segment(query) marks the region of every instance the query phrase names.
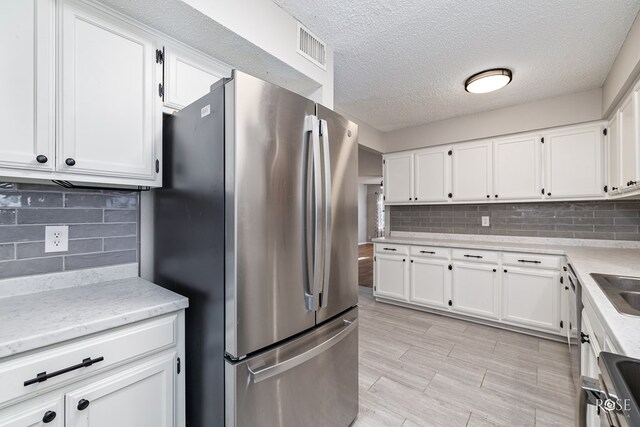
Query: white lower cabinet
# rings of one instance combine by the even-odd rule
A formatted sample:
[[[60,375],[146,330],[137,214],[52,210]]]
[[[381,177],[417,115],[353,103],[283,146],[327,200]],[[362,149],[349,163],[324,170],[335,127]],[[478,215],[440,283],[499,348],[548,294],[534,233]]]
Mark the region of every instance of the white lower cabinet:
[[[412,258],[410,262],[410,301],[416,303],[439,308],[447,308],[450,299],[451,277],[449,270],[449,261],[443,260]]]
[[[496,322],[513,327],[562,336],[569,327],[563,319],[568,317],[568,310],[563,310],[561,300],[564,287],[561,281],[563,260],[561,256],[482,250],[380,243],[376,247],[376,255],[374,259],[374,296],[384,301],[398,301],[418,308],[424,307]]]
[[[375,258],[375,274],[374,291],[376,295],[405,301],[408,300],[408,287],[409,269],[407,260],[409,256],[387,255],[377,254]]]
[[[116,426],[147,427],[168,427],[174,425],[174,390],[175,352],[137,365],[132,368],[66,394],[66,427],[105,427]]]
[[[54,395],[46,395],[37,397],[23,404],[7,410],[0,410],[0,427],[33,427],[38,426],[61,427],[65,425],[64,408],[64,396],[60,394]]]
[[[522,326],[545,330],[556,333],[560,332],[560,321],[559,317],[560,309],[560,271],[540,270],[533,268],[518,268],[511,267],[503,269],[502,284],[502,319]]]
[[[500,319],[500,284],[497,264],[453,262],[453,279],[452,283],[453,293],[453,310],[459,312],[491,319]]]
[[[66,344],[47,348],[5,361],[0,360],[0,427],[50,426],[65,427],[166,427],[185,425],[185,372],[183,368],[184,352],[184,313],[183,311],[75,340]],[[52,376],[46,380],[25,385],[25,381],[47,373]],[[91,364],[83,366],[77,363],[93,359]]]

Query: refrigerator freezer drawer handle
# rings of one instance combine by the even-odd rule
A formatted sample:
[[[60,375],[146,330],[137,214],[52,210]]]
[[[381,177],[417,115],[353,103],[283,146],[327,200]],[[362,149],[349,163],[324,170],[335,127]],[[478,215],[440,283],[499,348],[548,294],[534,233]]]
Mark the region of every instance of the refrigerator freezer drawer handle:
[[[326,307],[328,301],[329,291],[328,293],[330,274],[331,250],[331,222],[332,200],[332,182],[329,140],[329,134],[328,123],[324,120],[320,120],[320,125],[322,130],[323,152],[324,174],[325,181],[324,182],[325,191],[324,198],[324,208],[325,222],[324,227],[325,234],[324,239],[324,260],[323,277],[322,296],[319,300],[321,307]]]
[[[253,383],[258,383],[281,374],[298,366],[310,360],[328,350],[340,342],[356,328],[358,323],[357,319],[344,320],[344,327],[337,333],[319,345],[280,363],[255,370],[249,367],[250,376]]]

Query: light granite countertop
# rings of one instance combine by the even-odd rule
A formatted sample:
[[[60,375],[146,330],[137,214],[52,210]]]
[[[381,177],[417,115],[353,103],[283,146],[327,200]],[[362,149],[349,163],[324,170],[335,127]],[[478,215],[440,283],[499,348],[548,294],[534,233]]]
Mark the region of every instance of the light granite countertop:
[[[157,316],[187,308],[189,303],[187,298],[138,277],[129,277],[109,281],[56,288],[15,295],[0,296],[0,358],[17,354]],[[35,275],[30,281],[46,280]]]
[[[631,242],[627,247],[609,247],[603,242],[593,243],[599,246],[586,246],[583,241],[580,245],[568,245],[566,240],[557,245],[553,239],[545,239],[545,243],[533,238],[531,243],[520,239],[516,241],[508,241],[485,239],[464,240],[458,237],[448,239],[439,234],[437,237],[393,236],[383,238],[373,239],[373,243],[380,243],[440,246],[455,248],[483,249],[507,252],[519,252],[558,255],[566,256],[568,261],[573,267],[583,287],[583,293],[593,304],[599,318],[606,330],[607,335],[619,351],[631,357],[640,358],[640,318],[619,313],[589,274],[594,273],[640,276],[640,248]]]

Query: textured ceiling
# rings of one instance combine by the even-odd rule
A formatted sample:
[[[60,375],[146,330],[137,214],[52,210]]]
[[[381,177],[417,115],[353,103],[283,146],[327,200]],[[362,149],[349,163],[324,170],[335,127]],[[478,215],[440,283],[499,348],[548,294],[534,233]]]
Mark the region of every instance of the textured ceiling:
[[[494,109],[599,87],[604,81],[620,47],[640,7],[640,0],[484,0],[273,0],[280,6],[301,21],[335,50],[335,106],[383,131],[387,131],[467,114]],[[486,68],[507,67],[513,71],[513,82],[505,88],[490,94],[475,95],[464,92],[463,83],[471,75]]]

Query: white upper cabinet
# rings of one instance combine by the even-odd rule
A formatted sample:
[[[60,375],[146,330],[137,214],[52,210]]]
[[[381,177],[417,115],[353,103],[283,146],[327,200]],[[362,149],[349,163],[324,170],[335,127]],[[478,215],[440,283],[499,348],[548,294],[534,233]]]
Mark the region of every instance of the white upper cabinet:
[[[51,171],[55,164],[54,133],[55,129],[54,110],[55,103],[54,92],[54,68],[55,60],[54,53],[55,5],[53,0],[1,0],[0,5],[0,43],[3,55],[3,63],[0,67],[0,85],[5,102],[0,105],[0,126],[2,133],[0,140],[0,167]]]
[[[448,200],[451,186],[451,157],[448,153],[450,149],[449,147],[435,147],[416,152],[414,155],[414,201],[419,202],[442,202]]]
[[[639,147],[640,139],[638,127],[639,118],[638,105],[639,92],[635,91],[624,101],[620,109],[619,115],[620,125],[620,146],[622,162],[621,161],[622,187],[630,187],[634,186],[636,182],[640,180],[638,168],[640,167],[640,152]]]
[[[492,183],[493,167],[492,162],[493,152],[493,146],[491,141],[481,141],[477,142],[457,144],[452,147],[452,170],[453,174],[452,181],[453,185],[452,194],[453,200],[486,200],[492,197]]]
[[[169,108],[180,109],[190,104],[208,93],[212,84],[225,77],[231,77],[231,68],[225,65],[191,51],[166,43],[164,51],[165,70],[164,79],[164,105]]]
[[[544,189],[546,197],[551,199],[574,198],[590,198],[603,196],[603,167],[602,126],[598,124],[572,127],[543,134],[544,140],[545,162],[545,182]]]
[[[507,199],[538,199],[542,198],[541,172],[542,174],[541,157],[542,146],[539,135],[530,134],[511,138],[499,139],[494,142],[494,181],[493,185],[494,193],[492,197],[498,200]]]
[[[410,203],[413,199],[413,153],[400,153],[391,155],[384,156],[384,190],[386,202],[405,203]]]
[[[134,26],[87,6],[68,0],[63,3],[61,11],[59,80],[60,98],[57,169],[66,173],[109,176],[152,180],[156,172],[156,161],[159,157],[159,147],[161,131],[161,120],[156,115],[161,103],[155,82],[155,47],[151,36]]]
[[[618,113],[616,112],[608,124],[607,141],[607,148],[608,170],[606,185],[609,193],[617,192],[622,189],[621,182],[621,168],[620,135],[620,131],[619,126],[620,122]]]

